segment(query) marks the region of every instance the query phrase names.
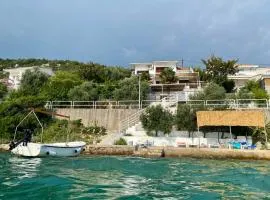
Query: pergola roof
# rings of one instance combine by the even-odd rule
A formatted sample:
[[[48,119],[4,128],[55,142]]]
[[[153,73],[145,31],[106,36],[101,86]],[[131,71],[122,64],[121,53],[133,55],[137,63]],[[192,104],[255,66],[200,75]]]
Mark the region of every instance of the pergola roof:
[[[261,111],[254,111],[249,110],[245,111],[199,111],[195,114],[197,114],[197,123],[198,127],[205,126],[245,126],[264,127],[265,125],[265,116],[263,112]]]

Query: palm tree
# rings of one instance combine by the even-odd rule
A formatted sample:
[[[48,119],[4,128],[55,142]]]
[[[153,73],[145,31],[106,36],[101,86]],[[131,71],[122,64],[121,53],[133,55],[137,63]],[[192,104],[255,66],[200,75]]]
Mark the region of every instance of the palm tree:
[[[170,68],[166,68],[160,73],[160,77],[161,81],[163,84],[168,83],[175,83],[177,81],[177,77],[175,76],[175,72]]]

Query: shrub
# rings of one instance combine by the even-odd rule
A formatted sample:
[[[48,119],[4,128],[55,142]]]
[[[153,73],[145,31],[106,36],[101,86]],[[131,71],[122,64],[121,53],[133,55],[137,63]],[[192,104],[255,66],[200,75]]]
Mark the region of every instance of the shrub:
[[[114,144],[117,145],[127,145],[127,143],[125,139],[121,138],[120,139],[115,141]]]
[[[84,127],[82,130],[83,135],[84,134],[97,136],[101,136],[106,135],[106,128],[102,126],[93,125],[93,126]]]

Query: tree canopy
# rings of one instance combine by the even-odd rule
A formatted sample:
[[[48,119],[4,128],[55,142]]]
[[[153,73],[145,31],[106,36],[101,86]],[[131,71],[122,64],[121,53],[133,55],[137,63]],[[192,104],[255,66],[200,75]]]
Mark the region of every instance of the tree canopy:
[[[161,105],[156,105],[158,106],[151,106],[147,108],[146,109],[144,113],[140,116],[140,119],[145,130],[147,130],[147,134],[150,135],[158,136],[158,132],[160,131],[164,133],[165,134],[167,134],[171,132],[173,124],[174,124],[174,120],[173,116],[168,110],[164,109]]]
[[[268,99],[269,97],[269,96],[266,91],[262,88],[260,87],[260,83],[258,81],[250,80],[248,81],[247,81],[244,87],[240,89],[239,93],[238,91],[238,96],[242,98],[244,98],[244,97],[248,99],[254,98],[257,99]]]
[[[198,72],[199,74],[200,81],[207,81],[207,75],[204,69],[199,68],[201,67],[196,67],[195,69],[194,67],[194,72]]]
[[[208,82],[214,82],[220,85],[222,85],[227,79],[228,75],[233,75],[238,71],[238,67],[237,64],[238,60],[229,60],[225,61],[221,58],[213,55],[208,59],[206,60],[202,59],[202,61],[206,68],[206,74]]]
[[[79,76],[80,75],[71,72],[61,71],[57,71],[55,75],[49,78],[48,82],[45,86],[43,91],[45,95],[48,99],[46,100],[57,100],[61,101],[62,100],[64,101],[68,99],[68,96],[69,90],[82,83],[82,81]]]
[[[161,71],[160,76],[161,82],[165,84],[168,83],[166,84],[171,83],[175,83],[177,80],[177,76],[176,78],[175,73],[172,68],[165,68],[165,69]]]
[[[76,86],[73,88],[68,92],[68,99],[72,100],[73,101],[94,101],[98,100],[99,96],[98,86],[92,82],[84,82],[83,84]]]
[[[139,84],[138,77],[130,77],[132,78],[127,78],[123,80],[119,81],[117,88],[117,89],[114,90],[113,95],[114,99],[117,100],[135,100],[139,99]],[[149,84],[145,81],[141,81],[141,100],[143,100],[147,99],[148,94],[149,90]]]
[[[178,130],[187,130],[189,134],[189,138],[191,133],[197,130],[197,120],[196,111],[200,110],[204,110],[204,108],[200,106],[193,106],[186,104],[179,104],[177,108],[177,113],[175,117],[175,122]]]
[[[8,92],[7,87],[2,83],[0,81],[0,101]]]
[[[38,95],[41,91],[42,87],[47,83],[49,76],[46,74],[42,72],[37,68],[33,70],[35,71],[28,70],[23,74],[20,87],[19,90],[25,95]]]
[[[226,95],[226,92],[224,88],[215,83],[209,83],[203,90],[198,92],[193,95],[190,96],[190,99],[193,100],[214,100],[225,99]]]
[[[86,64],[81,64],[78,68],[78,72],[81,78],[88,81],[92,81],[97,83],[112,82],[118,81],[130,76],[131,75],[131,71],[127,69],[119,67],[108,67],[104,65],[102,65],[95,63],[91,62]]]

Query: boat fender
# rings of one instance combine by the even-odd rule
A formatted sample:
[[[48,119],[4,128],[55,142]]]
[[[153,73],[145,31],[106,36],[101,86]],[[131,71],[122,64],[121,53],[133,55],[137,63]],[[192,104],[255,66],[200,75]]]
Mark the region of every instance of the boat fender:
[[[76,149],[73,151],[76,153],[79,151]]]
[[[82,151],[85,151],[87,149],[83,148]]]
[[[46,155],[49,155],[50,154],[48,150],[46,153]]]

